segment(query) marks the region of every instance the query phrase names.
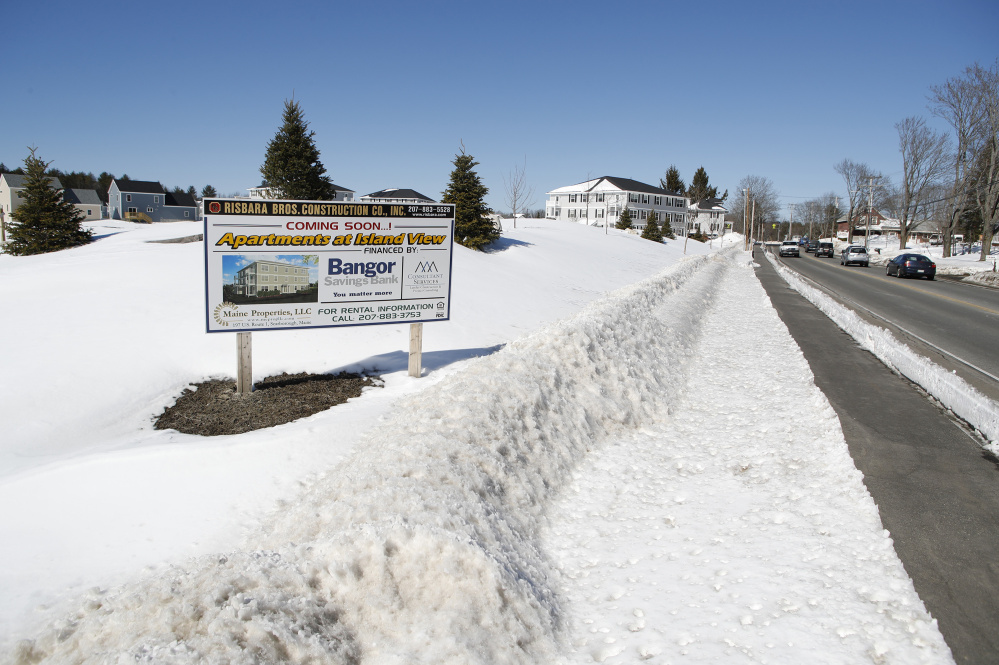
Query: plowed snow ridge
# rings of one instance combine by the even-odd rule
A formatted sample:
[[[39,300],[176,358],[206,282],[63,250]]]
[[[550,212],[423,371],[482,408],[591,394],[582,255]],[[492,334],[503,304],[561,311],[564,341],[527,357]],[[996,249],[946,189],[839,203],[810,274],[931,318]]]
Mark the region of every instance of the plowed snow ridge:
[[[54,662],[250,663],[255,662],[486,663],[557,662],[565,658],[585,610],[559,549],[546,550],[543,537],[566,523],[563,513],[550,520],[555,503],[577,470],[669,423],[690,435],[671,435],[684,455],[713,442],[696,438],[699,412],[684,413],[688,378],[700,341],[731,349],[738,345],[739,318],[705,338],[705,322],[747,313],[733,302],[748,294],[725,291],[736,283],[756,281],[750,270],[730,257],[694,258],[585,308],[580,314],[513,343],[401,403],[384,423],[370,432],[348,462],[326,473],[236,552],[197,559],[170,572],[111,591],[94,592],[76,614],[35,639],[20,642],[14,657],[27,663],[47,656]],[[828,457],[840,474],[803,477],[784,497],[792,523],[805,520],[797,533],[808,546],[823,547],[826,535],[813,533],[821,519],[795,513],[795,507],[836,498],[865,516],[854,530],[845,529],[848,546],[871,554],[879,585],[852,602],[873,611],[901,612],[901,624],[916,630],[901,641],[923,640],[939,658],[942,642],[901,570],[840,438],[831,433],[820,441],[834,448]],[[784,480],[781,464],[796,459],[794,451],[765,452],[773,443],[757,436],[749,460],[761,460],[746,479]],[[731,381],[736,390],[753,390],[745,374],[752,366],[738,366],[735,376],[706,375],[695,380]],[[798,349],[778,335],[774,352],[782,361]],[[817,400],[806,365],[792,378],[813,388],[804,397]],[[761,553],[777,545],[760,536],[745,541]],[[732,480],[751,501],[756,487],[742,478]],[[665,648],[649,643],[641,657],[657,659]],[[759,412],[738,426],[750,430],[762,423]],[[844,473],[851,486],[813,486],[824,481],[840,483]],[[651,470],[664,461],[661,456],[642,460]],[[782,434],[777,444],[791,447],[794,437]],[[590,658],[607,659],[614,653],[589,651]],[[896,649],[892,640],[870,648]],[[811,500],[795,504],[798,492]]]

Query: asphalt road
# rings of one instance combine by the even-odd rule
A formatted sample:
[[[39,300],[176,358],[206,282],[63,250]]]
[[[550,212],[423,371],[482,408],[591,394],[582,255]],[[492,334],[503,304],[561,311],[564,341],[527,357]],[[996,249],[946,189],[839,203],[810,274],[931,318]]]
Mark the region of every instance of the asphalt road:
[[[999,402],[999,290],[976,286],[942,278],[933,281],[887,277],[883,266],[840,266],[839,259],[819,258],[803,253],[800,258],[788,257],[780,260],[788,267],[817,283],[849,306],[859,305],[888,320],[878,320],[860,311],[870,322],[890,329],[918,352],[959,375],[980,390]],[[939,348],[953,355],[941,353]]]
[[[887,369],[872,355],[863,350],[820,311],[786,285],[765,259],[759,258],[757,273],[776,309],[808,360],[818,385],[838,413],[849,449],[879,509],[883,524],[891,534],[897,552],[926,607],[936,620],[958,663],[999,663],[999,506],[999,461],[983,453],[978,441],[907,380]],[[874,279],[858,275],[852,279],[865,280],[869,290],[880,288]],[[799,261],[823,263],[810,257]]]

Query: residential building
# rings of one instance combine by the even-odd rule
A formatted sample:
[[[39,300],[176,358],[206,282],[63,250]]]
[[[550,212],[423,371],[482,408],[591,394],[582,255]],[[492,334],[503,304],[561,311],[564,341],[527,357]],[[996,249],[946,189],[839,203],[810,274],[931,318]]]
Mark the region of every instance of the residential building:
[[[64,201],[71,203],[84,215],[84,221],[89,221],[102,219],[105,216],[106,208],[101,200],[97,191],[92,189],[81,189],[69,188],[64,190],[63,195]]]
[[[688,227],[691,233],[700,233],[707,236],[721,235],[725,227],[725,215],[730,211],[722,205],[722,199],[714,198],[708,198],[690,205]]]
[[[113,219],[128,219],[147,223],[156,222],[192,221],[199,219],[198,204],[189,193],[167,192],[159,182],[116,179],[109,186],[108,199],[109,217]]]
[[[407,189],[389,188],[360,197],[360,202],[369,203],[419,204],[434,203],[437,202],[412,189]]]
[[[277,291],[281,293],[293,293],[309,289],[309,268],[276,261],[257,260],[238,271],[234,278],[235,294],[245,296],[258,296],[264,291]]]
[[[0,241],[6,241],[5,232],[1,229],[7,222],[11,221],[11,213],[19,207],[23,199],[23,190],[25,189],[26,175],[3,173],[0,176],[0,235]],[[49,181],[52,188],[58,190],[62,190],[62,185],[58,178],[50,177]]]
[[[263,185],[252,188],[248,188],[249,198],[254,199],[268,199],[275,198],[272,194],[273,188]],[[353,201],[354,190],[347,189],[333,184],[334,196],[334,201]]]
[[[688,211],[688,199],[651,185],[627,178],[606,176],[564,187],[549,191],[546,206],[546,219],[568,221],[600,226],[616,224],[624,209],[628,207],[634,228],[644,229],[651,214],[661,224],[668,221],[675,235],[683,235],[686,231]]]

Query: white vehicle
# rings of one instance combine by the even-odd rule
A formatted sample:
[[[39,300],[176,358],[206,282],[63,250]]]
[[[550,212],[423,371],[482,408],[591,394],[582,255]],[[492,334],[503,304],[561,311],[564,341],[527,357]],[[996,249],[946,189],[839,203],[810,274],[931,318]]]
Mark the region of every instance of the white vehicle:
[[[792,256],[796,257],[800,256],[798,242],[791,240],[786,240],[782,242],[779,251],[779,256],[783,257],[786,256]]]
[[[869,267],[869,255],[866,249],[861,246],[850,246],[841,251],[841,265],[849,266],[852,262],[865,267]]]

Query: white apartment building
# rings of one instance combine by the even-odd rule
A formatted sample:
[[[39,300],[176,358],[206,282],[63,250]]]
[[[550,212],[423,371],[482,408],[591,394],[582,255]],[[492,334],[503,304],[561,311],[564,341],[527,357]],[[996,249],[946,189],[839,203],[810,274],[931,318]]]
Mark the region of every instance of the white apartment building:
[[[699,233],[709,236],[721,235],[725,226],[725,215],[730,211],[722,205],[722,199],[708,198],[696,203],[692,203],[689,208],[689,222],[688,227],[691,233]]]
[[[246,296],[261,296],[263,291],[271,291],[283,293],[293,293],[309,289],[309,271],[307,267],[297,266],[281,262],[262,260],[258,260],[239,270],[234,279],[235,294]]]
[[[605,176],[578,184],[558,188],[549,192],[546,204],[546,219],[569,221],[600,226],[606,224],[614,226],[625,208],[629,209],[633,227],[640,229],[644,228],[650,215],[654,215],[658,223],[669,222],[675,235],[683,235],[686,231],[688,211],[688,199],[660,188],[627,178]]]

